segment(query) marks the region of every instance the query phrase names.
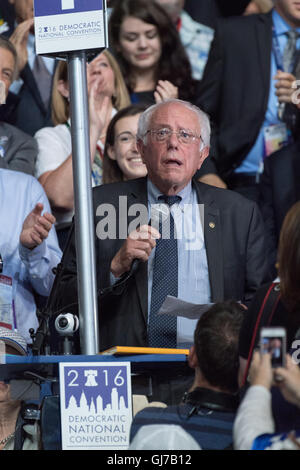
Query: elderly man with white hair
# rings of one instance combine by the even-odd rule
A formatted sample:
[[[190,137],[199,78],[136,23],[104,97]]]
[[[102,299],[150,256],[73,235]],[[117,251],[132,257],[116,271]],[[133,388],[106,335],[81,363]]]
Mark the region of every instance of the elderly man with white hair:
[[[157,314],[167,295],[171,295],[200,305],[231,298],[246,303],[250,301],[255,291],[266,278],[266,266],[264,258],[264,237],[261,217],[256,204],[230,191],[200,183],[192,178],[209,154],[210,125],[207,116],[189,103],[178,100],[171,100],[149,107],[141,116],[138,128],[137,145],[148,172],[148,177],[100,186],[94,189],[95,233],[99,313],[100,348],[105,349],[117,345],[165,347],[185,347],[192,343],[196,320]],[[56,300],[57,310],[77,313],[77,284],[75,246],[75,237],[72,238],[64,264]],[[163,224],[156,220],[162,213]]]

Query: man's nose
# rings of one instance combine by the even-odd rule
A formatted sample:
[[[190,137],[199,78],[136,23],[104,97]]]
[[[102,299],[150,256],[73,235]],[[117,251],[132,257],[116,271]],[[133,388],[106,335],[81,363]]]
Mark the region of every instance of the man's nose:
[[[176,132],[172,132],[169,136],[168,141],[167,139],[168,145],[169,147],[173,148],[177,148],[178,146],[178,134],[177,136]]]

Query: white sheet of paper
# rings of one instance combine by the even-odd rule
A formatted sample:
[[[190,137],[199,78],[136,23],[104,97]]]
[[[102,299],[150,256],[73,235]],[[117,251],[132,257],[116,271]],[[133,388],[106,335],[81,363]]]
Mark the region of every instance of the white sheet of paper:
[[[205,304],[196,304],[187,302],[172,296],[167,296],[158,313],[159,314],[167,314],[175,316],[179,316],[184,317],[190,319],[199,319],[202,315],[204,313],[213,305],[213,303]]]

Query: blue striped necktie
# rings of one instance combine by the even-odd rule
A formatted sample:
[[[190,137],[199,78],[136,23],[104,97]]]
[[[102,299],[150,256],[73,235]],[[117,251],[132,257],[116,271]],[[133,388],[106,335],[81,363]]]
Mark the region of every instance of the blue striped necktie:
[[[176,348],[177,318],[170,315],[159,315],[157,314],[167,295],[171,295],[177,297],[178,293],[178,263],[177,240],[174,231],[174,220],[171,211],[169,217],[164,223],[170,224],[170,237],[163,237],[164,231],[162,228],[162,220],[160,220],[159,226],[159,230],[162,235],[162,237],[156,241],[155,255],[153,271],[153,278],[149,324],[148,329],[148,346],[154,347]],[[166,204],[170,207],[181,200],[181,196],[161,196],[158,199]]]

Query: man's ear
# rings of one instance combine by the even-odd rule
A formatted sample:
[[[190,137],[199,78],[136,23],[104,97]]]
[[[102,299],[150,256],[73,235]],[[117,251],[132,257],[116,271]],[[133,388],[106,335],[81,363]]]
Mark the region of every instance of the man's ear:
[[[208,156],[210,151],[210,147],[208,146],[204,147],[200,152],[200,158],[199,163],[198,170],[200,169],[203,163]]]
[[[196,369],[197,366],[198,368],[198,361],[195,349],[195,345],[191,346],[188,358],[188,363],[191,368]]]
[[[111,160],[116,160],[116,157],[115,152],[113,146],[108,145],[107,150],[108,155]]]
[[[57,85],[57,89],[62,96],[68,99],[69,97],[69,88],[68,83],[63,80],[59,80]]]

